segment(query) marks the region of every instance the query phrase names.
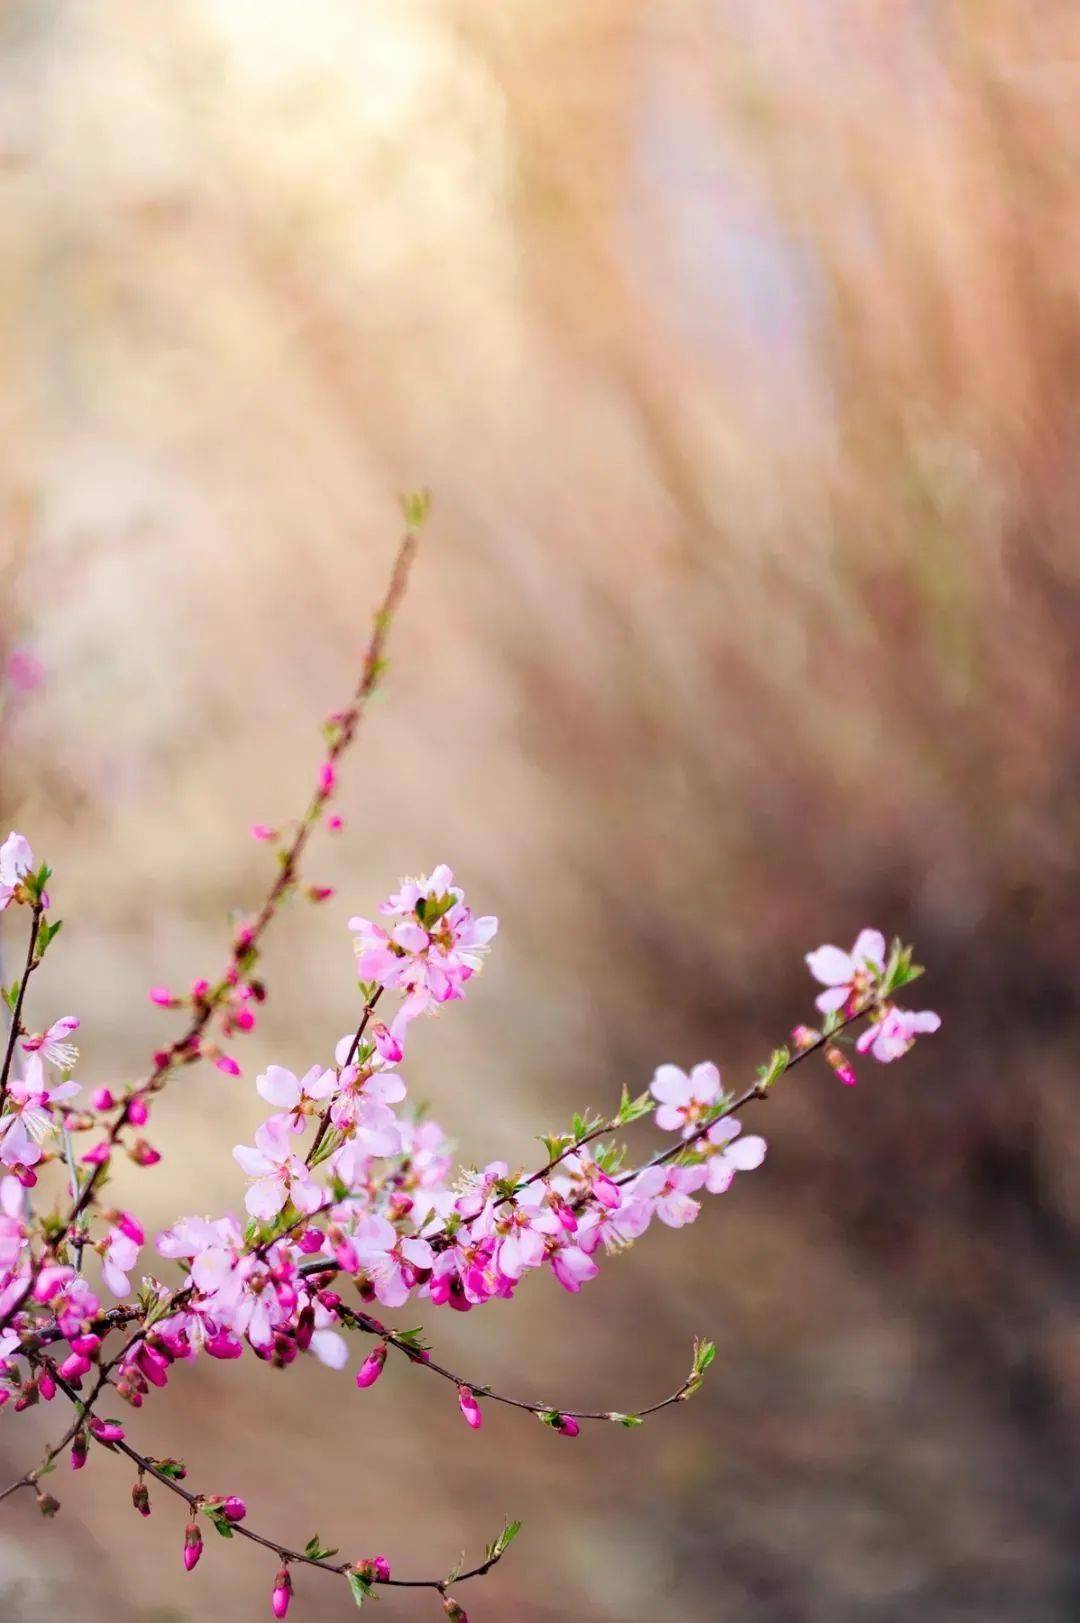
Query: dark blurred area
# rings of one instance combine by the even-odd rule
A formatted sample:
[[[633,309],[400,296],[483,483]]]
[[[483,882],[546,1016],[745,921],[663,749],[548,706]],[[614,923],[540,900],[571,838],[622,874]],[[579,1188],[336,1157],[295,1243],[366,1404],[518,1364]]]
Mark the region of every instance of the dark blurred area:
[[[750,6],[734,0],[593,0],[588,4],[185,0],[9,3],[0,8],[0,641],[16,664],[0,724],[0,817],[52,862],[65,932],[33,988],[42,1017],[79,1013],[86,1084],[128,1079],[170,1027],[144,990],[217,968],[234,908],[258,900],[271,860],[245,830],[299,810],[319,756],[318,719],[347,696],[396,539],[398,490],[430,485],[436,503],[391,663],[342,788],[347,833],[316,848],[309,873],[338,887],[332,903],[290,911],[267,946],[267,1017],[243,1053],[247,1077],[184,1076],[156,1117],[166,1161],[120,1189],[151,1222],[240,1204],[232,1148],[258,1119],[252,1077],[265,1061],[323,1062],[356,1009],[346,918],[443,859],[503,929],[482,982],[416,1037],[407,1074],[469,1161],[534,1158],[536,1134],[645,1085],[658,1062],[714,1058],[734,1085],[812,1008],[803,952],[871,924],[915,942],[942,1033],[853,1091],[804,1066],[756,1114],[770,1159],[680,1235],[656,1229],[575,1300],[535,1279],[513,1307],[426,1318],[447,1361],[544,1400],[631,1409],[679,1384],[695,1332],[714,1335],[720,1354],[701,1395],[636,1432],[590,1431],[573,1445],[505,1410],[468,1436],[442,1384],[391,1368],[372,1394],[322,1369],[195,1368],[131,1420],[137,1445],[187,1457],[193,1482],[247,1496],[253,1526],[389,1556],[397,1572],[440,1570],[521,1515],[522,1540],[470,1599],[477,1618],[885,1623],[908,1618],[1048,1623],[1080,1616],[1077,1034],[1080,608],[1078,87],[1074,6],[1063,2]],[[183,1575],[177,1507],[137,1520],[122,1461],[99,1457],[77,1479],[57,1473],[58,1524],[19,1499],[0,1508],[0,1614],[23,1622],[162,1623],[268,1616],[273,1561],[235,1540]],[[62,1426],[51,1414],[0,1418],[0,1463],[14,1476]],[[345,1620],[349,1597],[314,1573],[297,1578],[297,1617]],[[436,1608],[404,1595],[382,1600],[387,1618],[424,1618]]]

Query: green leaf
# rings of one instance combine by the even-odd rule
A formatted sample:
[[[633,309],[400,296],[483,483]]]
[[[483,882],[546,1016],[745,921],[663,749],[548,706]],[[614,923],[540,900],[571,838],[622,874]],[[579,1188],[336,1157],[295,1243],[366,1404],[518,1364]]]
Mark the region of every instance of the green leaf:
[[[624,1083],[622,1091],[619,1109],[616,1119],[616,1125],[627,1125],[647,1114],[655,1107],[655,1102],[649,1090],[632,1099]]]
[[[644,1424],[643,1420],[640,1416],[632,1414],[624,1414],[616,1412],[611,1412],[608,1416],[608,1420],[619,1424],[626,1428],[630,1429],[638,1427]]]
[[[520,1532],[523,1524],[520,1520],[511,1520],[506,1523],[497,1538],[488,1545],[486,1551],[486,1560],[490,1562],[499,1560]]]
[[[357,1607],[361,1607],[366,1599],[373,1598],[373,1584],[356,1571],[351,1569],[346,1573],[352,1597]]]
[[[768,1089],[784,1074],[790,1063],[790,1052],[785,1046],[774,1050],[768,1063],[757,1068],[758,1085],[762,1089]]]
[[[309,1560],[318,1561],[327,1560],[338,1553],[337,1549],[323,1546],[317,1533],[308,1541],[304,1549],[304,1554]]]
[[[715,1343],[708,1339],[695,1338],[691,1372],[683,1391],[683,1397],[689,1397],[699,1390],[705,1373],[716,1357]]]

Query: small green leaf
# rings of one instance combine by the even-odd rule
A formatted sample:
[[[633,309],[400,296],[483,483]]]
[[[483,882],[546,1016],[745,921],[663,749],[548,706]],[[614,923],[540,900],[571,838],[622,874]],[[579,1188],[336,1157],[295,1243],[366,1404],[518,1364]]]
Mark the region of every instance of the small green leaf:
[[[425,488],[418,491],[402,494],[399,499],[404,517],[408,528],[413,531],[420,530],[428,518],[432,504],[432,496],[430,491]]]
[[[304,1549],[304,1554],[309,1560],[318,1561],[327,1560],[338,1553],[337,1548],[329,1548],[322,1545],[319,1535],[315,1534],[308,1541]]]
[[[622,1426],[629,1429],[635,1428],[644,1424],[643,1420],[640,1416],[632,1414],[625,1414],[617,1412],[611,1412],[608,1416],[609,1420]]]
[[[616,1119],[616,1125],[628,1125],[650,1112],[655,1106],[655,1102],[649,1090],[632,1099],[624,1083],[621,1097],[619,1110]]]
[[[361,1607],[366,1599],[373,1598],[373,1584],[356,1571],[351,1569],[346,1573],[352,1597],[357,1607]]]
[[[523,1524],[520,1520],[511,1520],[506,1523],[497,1538],[488,1545],[486,1551],[486,1560],[489,1562],[498,1561],[520,1532]],[[448,1582],[454,1581],[448,1578]]]
[[[757,1067],[758,1087],[764,1090],[772,1086],[786,1071],[790,1062],[790,1052],[785,1046],[774,1050],[767,1064]]]

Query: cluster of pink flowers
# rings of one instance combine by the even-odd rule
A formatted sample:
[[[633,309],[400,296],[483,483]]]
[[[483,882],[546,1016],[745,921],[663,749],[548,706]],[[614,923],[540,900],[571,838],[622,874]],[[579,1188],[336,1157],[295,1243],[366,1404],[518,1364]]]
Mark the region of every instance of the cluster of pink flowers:
[[[714,1063],[657,1066],[647,1091],[605,1121],[583,1122],[550,1139],[547,1163],[530,1173],[500,1160],[454,1175],[449,1143],[438,1123],[411,1115],[402,1067],[413,1020],[465,995],[498,931],[495,917],[475,916],[445,865],[405,883],[378,909],[382,923],[351,919],[362,1000],[355,1029],[301,1075],[274,1063],[256,1077],[255,1093],[269,1110],[249,1144],[236,1145],[232,1156],[248,1182],[237,1196],[246,1216],[182,1216],[155,1237],[156,1255],[181,1267],[172,1284],[145,1268],[145,1230],[135,1214],[102,1206],[93,1177],[121,1143],[140,1166],[159,1156],[137,1133],[148,1119],[147,1086],[120,1094],[100,1088],[80,1106],[74,1015],[33,1033],[19,1020],[0,1098],[0,1404],[19,1410],[62,1389],[90,1396],[70,1449],[73,1466],[82,1468],[91,1441],[113,1449],[124,1443],[124,1427],[93,1412],[102,1388],[136,1408],[199,1354],[230,1361],[250,1352],[282,1369],[307,1354],[338,1370],[349,1364],[349,1337],[358,1331],[377,1338],[354,1372],[358,1389],[374,1385],[393,1346],[424,1363],[425,1349],[369,1318],[369,1304],[396,1311],[413,1300],[463,1311],[512,1298],[528,1275],[547,1271],[573,1295],[597,1275],[603,1258],[642,1238],[654,1220],[677,1229],[697,1219],[702,1193],[722,1194],[765,1160],[766,1144],[733,1114],[806,1053],[818,1047],[844,1080],[855,1080],[843,1032],[856,1018],[868,1021],[854,1048],[889,1064],[940,1023],[936,1014],[899,1008],[893,994],[917,973],[907,952],[864,929],[849,953],[824,945],[806,959],[822,991],[819,1027],[801,1026],[741,1101],[727,1091]],[[226,1036],[252,1028],[262,988],[245,973],[242,950],[222,984],[197,981],[185,998],[154,987],[153,1002],[192,1009],[203,1027],[214,1017]],[[27,1204],[41,1164],[64,1158],[83,1197],[59,1242]],[[0,907],[30,902],[40,923],[47,901],[26,840],[13,833],[0,849]],[[663,1139],[640,1165],[625,1165],[619,1130],[650,1113]],[[213,1042],[200,1038],[157,1056],[158,1066],[202,1055],[239,1074]],[[239,1523],[244,1502],[231,1495],[194,1502],[194,1511]],[[483,1423],[477,1388],[451,1375],[468,1427]],[[391,1581],[384,1557],[348,1569],[353,1587]],[[190,1570],[201,1557],[202,1537],[195,1514],[184,1531],[184,1565]],[[284,1617],[293,1596],[287,1563],[273,1588],[273,1613]],[[535,1411],[565,1438],[579,1434],[577,1416]],[[107,1134],[77,1158],[72,1143],[111,1117]],[[132,1498],[141,1515],[150,1509],[141,1473]],[[97,1284],[83,1274],[87,1256],[97,1257]],[[115,1355],[106,1350],[121,1331],[128,1337]]]

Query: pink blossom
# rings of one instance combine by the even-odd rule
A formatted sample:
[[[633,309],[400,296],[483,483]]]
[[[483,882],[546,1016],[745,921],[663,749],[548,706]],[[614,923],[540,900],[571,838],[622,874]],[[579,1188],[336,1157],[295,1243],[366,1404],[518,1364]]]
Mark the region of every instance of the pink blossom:
[[[77,1017],[67,1016],[53,1023],[44,1033],[25,1036],[20,1043],[26,1053],[40,1052],[44,1059],[62,1071],[70,1071],[76,1064],[79,1050],[68,1040],[81,1023]]]
[[[562,1244],[555,1245],[549,1252],[549,1261],[556,1278],[565,1290],[573,1294],[578,1293],[583,1284],[596,1277],[599,1271],[598,1267],[584,1247],[568,1236]]]
[[[875,1058],[884,1064],[904,1056],[913,1045],[918,1035],[936,1032],[942,1023],[938,1014],[930,1010],[917,1012],[891,1007],[885,1013],[881,1019],[868,1026],[858,1039],[856,1045],[859,1052],[870,1051]]]
[[[322,1203],[322,1193],[302,1159],[292,1151],[288,1122],[276,1116],[261,1125],[255,1134],[255,1146],[236,1146],[232,1154],[248,1176],[255,1180],[245,1195],[245,1207],[251,1215],[264,1221],[271,1221],[290,1200],[299,1212],[313,1213]]]
[[[32,870],[34,861],[32,850],[24,836],[12,831],[0,847],[0,911],[6,909],[14,897],[26,875]]]
[[[824,1013],[839,1011],[852,1012],[878,983],[885,968],[886,942],[881,932],[869,928],[861,930],[849,954],[832,945],[825,945],[806,955],[806,962],[813,977],[828,988],[816,998],[816,1006]]]
[[[478,972],[498,925],[494,917],[474,918],[449,868],[441,864],[428,877],[403,881],[400,890],[379,906],[382,914],[392,921],[387,929],[360,916],[349,921],[349,928],[354,931],[359,979],[404,992],[406,998],[392,1027],[397,1034],[412,1018],[437,1004],[463,997],[466,982]]]
[[[766,1153],[766,1141],[755,1134],[740,1138],[741,1124],[733,1117],[728,1116],[714,1123],[704,1138],[696,1142],[695,1149],[706,1157],[706,1187],[713,1193],[723,1193],[731,1186],[737,1173],[755,1169],[762,1164]]]
[[[110,1231],[102,1256],[102,1272],[104,1280],[112,1294],[119,1299],[126,1297],[130,1290],[129,1274],[136,1264],[144,1237],[142,1228],[130,1214],[121,1213],[114,1227]]]
[[[69,1100],[81,1091],[79,1084],[69,1081],[50,1086],[46,1083],[41,1056],[35,1052],[28,1057],[24,1079],[12,1082],[9,1091],[10,1112],[0,1118],[0,1162],[10,1167],[35,1165],[41,1158],[41,1145],[53,1126],[52,1112],[54,1107]]]
[[[685,1137],[700,1123],[709,1107],[715,1103],[721,1092],[721,1078],[717,1067],[708,1061],[695,1065],[689,1076],[673,1064],[662,1065],[656,1070],[650,1091],[660,1103],[655,1116],[657,1126],[665,1131],[681,1131]]]
[[[367,1278],[378,1300],[386,1307],[399,1307],[405,1303],[416,1283],[416,1271],[431,1269],[435,1257],[428,1242],[419,1238],[402,1238],[385,1218],[369,1215],[360,1222],[351,1240],[352,1251],[356,1259],[357,1271]]]
[[[270,826],[260,823],[254,823],[250,828],[251,837],[260,842],[272,842],[278,838],[278,831]]]
[[[690,1197],[706,1182],[706,1170],[703,1164],[685,1166],[661,1166],[645,1168],[629,1186],[630,1199],[648,1201],[658,1217],[667,1225],[674,1228],[682,1227],[696,1219],[700,1209],[699,1203]]]
[[[337,1085],[336,1074],[317,1065],[311,1067],[300,1080],[288,1069],[279,1065],[272,1065],[255,1079],[257,1091],[265,1101],[285,1112],[293,1131],[303,1131],[304,1118],[316,1112],[320,1104],[333,1093]]]

